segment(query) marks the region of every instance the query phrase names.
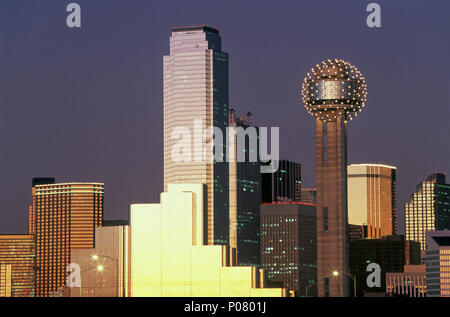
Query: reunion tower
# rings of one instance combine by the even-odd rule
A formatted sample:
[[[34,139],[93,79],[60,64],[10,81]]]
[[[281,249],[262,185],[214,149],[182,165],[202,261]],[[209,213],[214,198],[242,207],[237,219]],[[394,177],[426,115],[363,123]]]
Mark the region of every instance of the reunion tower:
[[[349,277],[348,266],[347,203],[347,151],[346,138],[347,122],[363,108],[366,99],[367,89],[364,78],[357,68],[344,60],[330,59],[314,67],[304,80],[302,88],[302,98],[307,110],[316,120],[316,175],[317,197],[317,246],[318,296],[329,296],[336,297],[349,296]]]

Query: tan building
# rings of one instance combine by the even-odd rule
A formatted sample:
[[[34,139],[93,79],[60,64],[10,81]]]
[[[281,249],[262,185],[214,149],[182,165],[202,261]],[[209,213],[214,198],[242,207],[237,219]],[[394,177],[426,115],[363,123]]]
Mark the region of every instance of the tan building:
[[[35,243],[34,236],[30,235],[19,235],[13,234],[11,235],[0,235],[0,264],[1,268],[0,273],[0,296],[25,297],[33,297],[35,293],[34,281],[35,277]]]
[[[44,182],[39,179],[33,179],[33,197],[30,209],[30,232],[35,232],[36,242],[36,296],[40,297],[57,296],[64,290],[68,274],[67,267],[71,262],[71,250],[90,248],[94,247],[95,228],[102,225],[104,184],[100,183],[54,183],[54,179],[48,179]]]
[[[404,265],[404,272],[400,272],[386,273],[386,293],[391,296],[421,297],[426,297],[426,268],[424,264],[422,265]]]
[[[130,233],[128,225],[115,225],[110,226],[97,227],[95,230],[95,248],[89,249],[78,249],[72,250],[71,257],[71,262],[80,265],[81,289],[76,287],[70,288],[70,297],[129,297],[129,279],[130,275],[129,264],[129,257]]]
[[[347,167],[348,187],[348,223],[352,225],[356,225],[365,227],[366,238],[379,238],[383,236],[395,235],[396,229],[396,167],[380,164],[352,164]]]
[[[131,296],[136,297],[238,297],[271,296],[280,297],[288,295],[286,289],[280,288],[265,288],[266,282],[264,270],[249,266],[236,266],[229,247],[224,245],[205,245],[203,241],[204,225],[203,219],[206,206],[207,190],[203,184],[168,184],[168,191],[161,194],[161,204],[131,204]]]

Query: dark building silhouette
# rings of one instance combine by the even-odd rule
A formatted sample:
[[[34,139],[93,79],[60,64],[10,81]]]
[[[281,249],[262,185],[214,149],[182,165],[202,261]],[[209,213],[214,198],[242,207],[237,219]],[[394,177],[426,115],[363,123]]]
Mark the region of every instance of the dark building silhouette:
[[[279,202],[284,202],[301,201],[301,164],[286,160],[279,160],[279,167],[277,171],[273,173],[261,173],[262,187],[262,203]]]
[[[366,293],[381,292],[385,292],[386,288],[386,272],[403,272],[404,265],[416,265],[420,264],[420,244],[416,242],[406,240],[404,236],[398,235],[384,237],[377,239],[354,240],[350,242],[350,271],[357,279],[357,296],[362,296]],[[372,288],[368,287],[366,280],[368,276],[371,272],[367,272],[367,266],[371,263],[377,263],[381,269],[381,286]],[[352,285],[352,281],[349,281],[349,285]]]

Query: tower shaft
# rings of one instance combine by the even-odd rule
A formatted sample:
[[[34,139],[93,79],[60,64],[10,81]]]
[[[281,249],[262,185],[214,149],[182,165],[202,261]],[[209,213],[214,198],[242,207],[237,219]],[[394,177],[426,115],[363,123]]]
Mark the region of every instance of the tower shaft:
[[[326,123],[316,118],[316,173],[317,195],[317,254],[318,286],[318,297],[337,297],[348,296],[349,292],[348,285],[348,260],[347,211],[347,161],[346,128],[345,114],[339,114],[335,120]],[[335,278],[332,274],[333,271],[338,271],[339,275]]]

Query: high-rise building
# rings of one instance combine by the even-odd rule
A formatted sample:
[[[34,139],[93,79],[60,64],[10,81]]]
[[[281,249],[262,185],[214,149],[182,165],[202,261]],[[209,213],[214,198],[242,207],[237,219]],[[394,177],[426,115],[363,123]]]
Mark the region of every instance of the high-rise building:
[[[230,241],[229,245],[237,251],[237,261],[238,265],[260,265],[260,216],[261,194],[261,184],[260,163],[258,159],[257,132],[257,128],[253,127],[252,114],[248,112],[245,117],[238,117],[232,108],[229,115],[229,174],[229,197],[230,219]],[[238,149],[238,138],[241,134],[236,133],[238,128],[245,133],[245,146]],[[237,151],[243,151],[244,161],[238,161],[237,156]],[[257,158],[255,162],[250,160],[253,153]]]
[[[364,106],[367,91],[365,81],[358,69],[346,61],[335,59],[325,61],[313,68],[304,80],[302,91],[303,101],[308,112],[315,118],[316,126],[316,175],[317,197],[317,218],[318,296],[349,296],[349,288],[345,277],[348,272],[347,194],[347,121],[352,119]],[[333,271],[340,273],[338,279],[331,276]]]
[[[317,203],[317,189],[313,187],[301,187],[301,195],[300,195],[302,203],[303,202],[315,204]]]
[[[435,173],[425,178],[423,182],[417,185],[416,192],[411,195],[410,201],[405,203],[405,230],[407,239],[420,242],[422,250],[425,250],[425,231],[446,230],[450,229],[450,184],[446,184],[445,174]]]
[[[76,249],[71,252],[71,261],[80,265],[80,276],[81,280],[80,287],[72,287],[70,290],[70,297],[130,297],[130,286],[129,279],[131,275],[129,262],[130,258],[129,247],[130,243],[130,233],[128,225],[120,225],[106,226],[105,221],[102,227],[95,227],[95,247],[87,249]]]
[[[426,289],[426,272],[425,265],[404,265],[404,272],[386,272],[386,295],[397,297],[397,296],[408,297],[426,297],[427,290]]]
[[[404,265],[416,265],[420,264],[420,247],[417,242],[407,241],[404,236],[395,235],[393,236],[387,236],[377,239],[372,239],[354,240],[350,242],[350,273],[356,277],[357,296],[363,296],[364,293],[379,292],[385,293],[386,285],[386,272],[403,272]],[[366,281],[368,276],[371,272],[366,269],[371,262],[380,265],[381,283],[380,287],[369,287]]]
[[[422,250],[425,250],[425,231],[446,230],[450,229],[450,184],[445,183],[445,174],[435,173],[426,177],[424,182],[417,185],[416,192],[411,195],[410,201],[405,203],[405,230],[407,239],[418,241]]]
[[[199,183],[206,184],[208,193],[208,215],[206,220],[208,224],[204,239],[209,244],[229,244],[229,219],[228,162],[212,161],[213,152],[212,141],[213,126],[220,129],[225,137],[225,130],[228,125],[228,54],[221,50],[221,38],[217,29],[203,26],[173,28],[170,40],[170,54],[163,57],[164,95],[164,189],[167,190],[168,183]],[[193,149],[182,160],[174,159],[174,153],[179,147]],[[193,135],[192,140],[187,134]]]
[[[0,235],[0,296],[13,297],[35,297],[35,240],[33,235],[23,235],[13,234],[11,235]]]
[[[205,245],[203,240],[205,208],[207,208],[207,195],[206,184],[169,184],[167,192],[161,193],[160,204],[132,204],[130,210],[131,244],[131,296],[136,297],[148,296],[153,297],[238,297],[269,296],[280,297],[288,295],[284,288],[266,288],[266,283],[264,270],[253,266],[235,266],[229,245]]]
[[[262,203],[281,202],[286,202],[301,201],[301,164],[286,160],[280,160],[278,169],[273,173],[264,173],[261,175],[262,185]]]
[[[444,230],[437,231],[426,231],[426,248],[425,255],[426,275],[427,297],[450,297],[450,231]]]
[[[100,183],[61,183],[39,184],[34,180],[32,205],[30,207],[30,215],[33,215],[33,219],[30,223],[30,232],[35,232],[36,244],[36,296],[41,297],[55,296],[55,294],[63,291],[68,274],[67,267],[71,262],[71,250],[89,248],[94,248],[95,227],[102,226],[104,185]]]
[[[316,292],[317,273],[316,258],[316,206],[313,204],[298,202],[280,202],[278,203],[264,203],[261,207],[261,265],[267,272],[267,276],[270,281],[277,282],[282,282],[284,287],[295,292],[297,296],[314,296]]]
[[[366,238],[378,238],[383,236],[394,235],[396,232],[396,167],[380,164],[352,164],[347,167],[348,187],[348,223],[353,225],[366,226],[367,234]]]

